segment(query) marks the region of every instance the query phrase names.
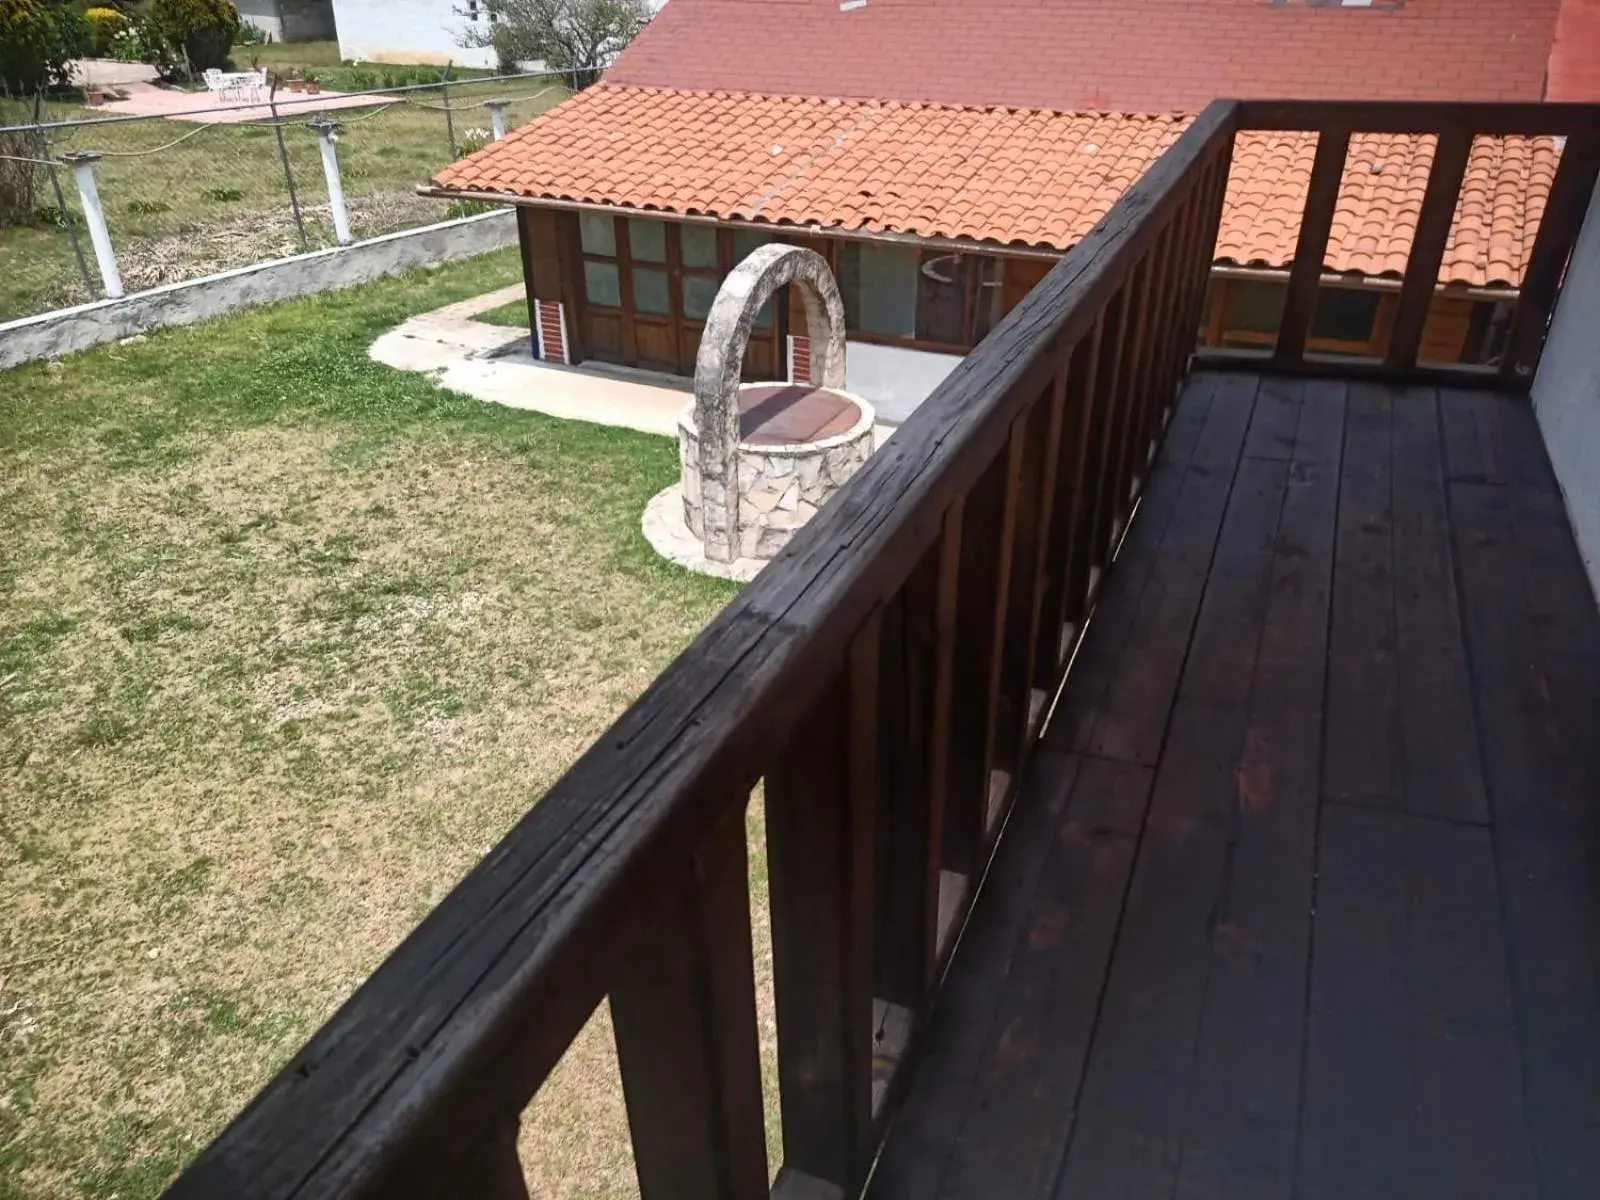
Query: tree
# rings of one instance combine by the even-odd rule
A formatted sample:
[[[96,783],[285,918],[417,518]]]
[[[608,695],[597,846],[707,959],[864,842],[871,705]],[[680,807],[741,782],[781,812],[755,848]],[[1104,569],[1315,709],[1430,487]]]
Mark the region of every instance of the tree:
[[[601,71],[643,29],[653,14],[648,0],[480,0],[465,14],[474,20],[462,37],[463,45],[494,48],[502,67],[525,61],[542,61],[549,69],[563,73],[573,91],[585,88],[598,79]],[[487,22],[477,15],[486,12]]]

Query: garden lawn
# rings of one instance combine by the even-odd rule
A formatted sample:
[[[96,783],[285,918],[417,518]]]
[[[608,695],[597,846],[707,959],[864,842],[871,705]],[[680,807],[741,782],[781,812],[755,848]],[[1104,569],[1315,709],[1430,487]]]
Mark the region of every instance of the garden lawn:
[[[527,298],[521,298],[508,304],[477,314],[473,319],[498,326],[531,329]]]
[[[515,252],[503,253],[0,374],[0,871],[0,1196],[153,1197],[734,593],[733,586],[686,573],[655,558],[639,532],[641,509],[678,471],[671,441],[485,405],[368,360],[370,341],[408,316],[516,280]],[[527,1114],[522,1153],[535,1196],[620,1196],[636,1187],[604,1007]],[[756,857],[757,959],[768,963],[762,858]],[[763,1027],[771,1054],[770,989],[763,987]]]

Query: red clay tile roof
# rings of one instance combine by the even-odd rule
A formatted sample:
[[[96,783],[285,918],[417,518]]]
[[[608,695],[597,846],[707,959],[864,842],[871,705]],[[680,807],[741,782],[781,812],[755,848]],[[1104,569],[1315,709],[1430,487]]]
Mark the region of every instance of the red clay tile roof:
[[[433,183],[440,188],[778,224],[809,225],[1064,250],[1076,243],[1185,128],[1190,117],[1068,113],[674,91],[601,84],[441,172]],[[1519,284],[1558,158],[1550,139],[1478,139],[1440,281],[1481,287]],[[1326,262],[1328,269],[1383,276],[1403,271],[1433,152],[1433,139],[1364,134],[1354,138]],[[1314,152],[1314,134],[1248,133],[1239,137],[1217,253],[1222,261],[1282,268],[1291,262]]]
[[[1308,0],[948,0],[866,0],[865,6],[842,12],[838,0],[672,0],[607,73],[613,83],[684,89],[945,102],[959,105],[1154,112],[1197,111],[1215,97],[1540,100],[1560,0],[1407,0],[1399,9],[1316,7]]]
[[[1555,101],[1591,102],[1600,101],[1600,0],[1563,0],[1548,64],[1547,99]]]

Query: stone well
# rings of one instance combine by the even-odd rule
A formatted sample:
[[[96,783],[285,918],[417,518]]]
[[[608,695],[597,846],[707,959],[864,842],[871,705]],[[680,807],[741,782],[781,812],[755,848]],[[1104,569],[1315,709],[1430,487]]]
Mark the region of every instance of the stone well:
[[[782,383],[741,384],[737,394],[741,433],[736,449],[737,537],[734,558],[765,560],[777,554],[794,534],[870,457],[874,444],[874,411],[865,400],[840,390]],[[706,541],[701,463],[703,454],[692,404],[680,416],[679,428],[684,516],[688,528],[702,541]]]
[[[732,269],[707,314],[697,358],[693,400],[680,419],[684,523],[700,543],[707,565],[732,564],[748,571],[774,555],[871,455],[875,414],[868,403],[844,391],[845,320],[841,297],[827,262],[812,250],[770,243],[757,249]],[[799,383],[742,384],[740,375],[750,333],[764,305],[780,288],[791,287],[801,297],[809,343],[809,379]]]

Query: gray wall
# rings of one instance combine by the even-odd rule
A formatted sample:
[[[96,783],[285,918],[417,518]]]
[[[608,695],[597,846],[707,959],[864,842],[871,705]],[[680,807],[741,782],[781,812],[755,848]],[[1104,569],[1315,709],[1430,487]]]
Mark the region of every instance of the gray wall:
[[[1572,259],[1532,391],[1535,408],[1592,586],[1600,598],[1600,191],[1597,187]]]
[[[517,243],[514,213],[501,210],[229,271],[199,279],[0,324],[0,369],[39,359],[54,358],[160,327],[200,322],[236,310],[363,283],[420,266],[457,259]]]
[[[276,41],[290,41],[334,38],[336,34],[332,0],[235,0],[236,7],[243,20],[265,31]]]

